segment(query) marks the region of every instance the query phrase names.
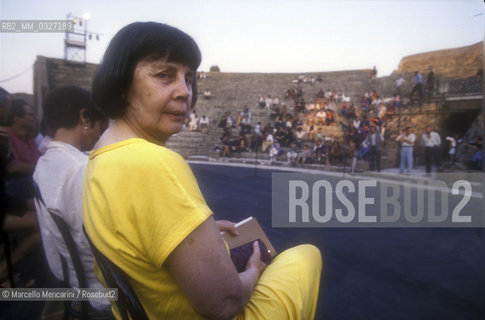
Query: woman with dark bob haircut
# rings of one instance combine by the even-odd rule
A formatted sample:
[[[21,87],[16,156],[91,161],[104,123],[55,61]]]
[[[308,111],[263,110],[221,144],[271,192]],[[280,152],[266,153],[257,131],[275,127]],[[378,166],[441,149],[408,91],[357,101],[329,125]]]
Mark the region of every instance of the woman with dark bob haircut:
[[[310,319],[314,317],[317,300],[322,264],[320,251],[312,245],[301,245],[282,252],[267,267],[260,259],[261,254],[257,241],[253,245],[253,253],[243,272],[238,274],[220,234],[223,230],[237,235],[233,222],[215,220],[202,195],[191,169],[180,155],[164,147],[168,138],[181,130],[186,116],[196,101],[196,74],[201,58],[199,48],[190,36],[171,26],[153,22],[137,22],[124,27],[113,38],[94,77],[92,91],[96,104],[113,120],[90,155],[85,175],[83,197],[84,224],[88,235],[97,249],[127,274],[131,285],[150,319]],[[120,312],[113,306],[114,315],[120,319]]]

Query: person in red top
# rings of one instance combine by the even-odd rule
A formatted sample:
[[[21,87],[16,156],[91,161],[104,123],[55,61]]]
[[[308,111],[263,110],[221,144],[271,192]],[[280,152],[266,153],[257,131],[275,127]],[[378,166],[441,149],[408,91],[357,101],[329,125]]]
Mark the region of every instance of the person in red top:
[[[18,205],[26,203],[26,201],[33,198],[32,177],[37,161],[41,155],[34,140],[37,125],[36,116],[27,102],[21,99],[13,99],[11,103],[8,125],[9,145],[12,159],[9,163],[7,167],[8,176],[7,181],[7,192],[15,201]],[[20,208],[21,212],[26,208]]]

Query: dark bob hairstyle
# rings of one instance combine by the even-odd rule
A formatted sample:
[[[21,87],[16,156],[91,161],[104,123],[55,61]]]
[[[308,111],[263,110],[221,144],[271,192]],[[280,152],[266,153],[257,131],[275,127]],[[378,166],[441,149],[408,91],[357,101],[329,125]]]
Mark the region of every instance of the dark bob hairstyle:
[[[196,43],[189,35],[174,27],[165,24],[153,22],[135,22],[124,27],[112,39],[96,72],[92,84],[92,95],[97,106],[110,118],[118,118],[123,116],[127,107],[126,94],[131,84],[137,63],[143,60],[154,60],[164,59],[168,62],[180,63],[189,66],[195,73],[201,62],[201,53]],[[194,108],[197,98],[196,76],[191,87],[193,93],[192,102]]]
[[[43,116],[43,121],[46,126],[55,132],[58,128],[65,128],[69,129],[77,126],[81,120],[80,116],[82,111],[84,116],[89,120],[92,127],[97,120],[105,121],[105,116],[100,110],[96,109],[90,93],[85,89],[75,86],[63,86],[55,89],[49,93],[44,101],[43,106],[44,113]]]

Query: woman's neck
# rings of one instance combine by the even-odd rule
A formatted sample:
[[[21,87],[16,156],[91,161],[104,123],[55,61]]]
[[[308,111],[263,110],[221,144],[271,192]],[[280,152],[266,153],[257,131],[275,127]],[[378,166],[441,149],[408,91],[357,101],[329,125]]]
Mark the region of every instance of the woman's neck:
[[[111,122],[107,130],[103,134],[95,145],[95,149],[103,147],[126,140],[134,138],[140,138],[159,145],[164,145],[166,141],[156,142],[152,141],[146,138],[125,120],[123,119],[117,119]]]

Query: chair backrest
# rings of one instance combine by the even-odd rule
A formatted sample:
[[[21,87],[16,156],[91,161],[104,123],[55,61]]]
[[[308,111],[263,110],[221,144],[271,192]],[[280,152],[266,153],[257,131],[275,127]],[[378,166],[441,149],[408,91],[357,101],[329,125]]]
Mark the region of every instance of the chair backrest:
[[[88,288],[87,284],[84,269],[80,259],[78,248],[70,232],[69,227],[62,217],[54,213],[48,209],[41,195],[38,185],[34,181],[33,185],[34,189],[34,200],[41,206],[47,210],[57,226],[67,247],[72,264],[75,271],[78,282],[78,288]],[[63,274],[64,287],[70,287],[69,275],[66,258],[59,253]],[[84,319],[89,319],[89,314],[90,306],[88,301],[81,301],[81,314],[78,316]]]
[[[107,284],[111,288],[118,288],[118,300],[116,301],[116,305],[120,313],[123,320],[129,320],[128,314],[132,319],[141,320],[149,319],[143,307],[128,281],[129,278],[124,271],[112,262],[99,251],[94,245],[88,235],[84,227],[83,230],[93,252],[93,254]]]

